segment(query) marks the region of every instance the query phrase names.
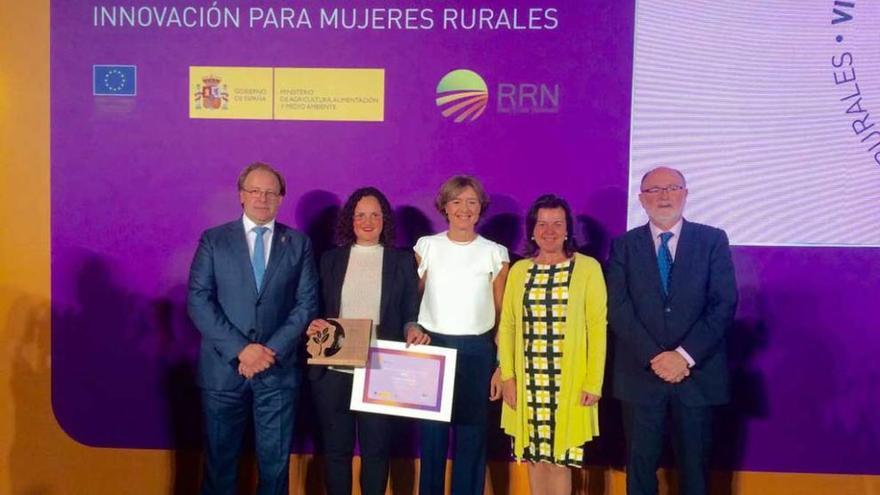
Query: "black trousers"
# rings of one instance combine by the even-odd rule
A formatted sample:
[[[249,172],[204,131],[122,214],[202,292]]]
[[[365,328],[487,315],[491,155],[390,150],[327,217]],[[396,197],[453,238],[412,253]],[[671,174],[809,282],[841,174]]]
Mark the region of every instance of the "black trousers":
[[[393,431],[394,419],[387,416],[354,411],[349,410],[353,375],[328,369],[324,374],[311,380],[311,388],[320,426],[321,442],[326,461],[325,484],[328,495],[350,495],[352,491],[352,460],[356,434],[361,456],[360,488],[363,495],[381,495],[385,493],[388,477],[389,466],[388,461],[390,444]]]
[[[675,394],[671,394],[663,403],[646,405],[623,401],[624,424],[627,440],[627,495],[656,495],[658,491],[657,472],[668,422],[672,425],[671,433],[673,449],[679,471],[680,493],[684,495],[708,495],[708,472],[711,444],[712,406],[695,407],[684,405]]]
[[[452,468],[451,491],[452,495],[482,495],[484,491],[487,450],[487,429],[490,379],[494,369],[496,351],[490,334],[475,336],[454,336],[431,333],[432,345],[457,349],[452,417],[450,423],[425,420],[420,421],[420,441],[421,445],[419,487],[419,495],[443,495],[445,491],[445,476],[450,430],[454,430],[454,459]]]

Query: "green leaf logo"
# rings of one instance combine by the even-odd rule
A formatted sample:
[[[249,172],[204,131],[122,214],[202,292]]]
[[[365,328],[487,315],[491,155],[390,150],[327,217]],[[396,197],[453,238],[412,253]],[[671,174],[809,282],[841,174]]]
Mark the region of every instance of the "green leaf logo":
[[[447,118],[453,118],[455,123],[460,123],[464,121],[475,121],[484,111],[488,101],[488,89],[484,80],[475,72],[465,69],[460,69],[449,72],[439,82],[436,89],[437,94],[436,103],[441,109],[442,115]]]

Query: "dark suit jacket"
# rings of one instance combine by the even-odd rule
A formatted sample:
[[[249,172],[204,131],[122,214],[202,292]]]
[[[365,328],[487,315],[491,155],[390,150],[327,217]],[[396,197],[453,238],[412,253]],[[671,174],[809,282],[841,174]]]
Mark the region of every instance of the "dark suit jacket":
[[[418,280],[415,258],[411,251],[385,247],[383,251],[383,258],[380,307],[380,324],[376,329],[378,339],[401,341],[405,339],[404,328],[407,322],[417,322],[419,307]],[[320,272],[322,303],[322,317],[335,318],[339,316],[342,290],[351,250],[350,245],[330,250],[321,257]],[[310,377],[316,378],[323,374],[324,366],[312,366],[310,370]]]
[[[631,230],[613,242],[607,277],[609,296],[609,320],[615,344],[613,371],[613,395],[622,400],[643,404],[654,404],[662,401],[668,394],[677,393],[685,405],[696,406],[720,404],[729,400],[725,334],[733,321],[737,300],[735,277],[727,236],[722,229],[684,221],[670,278],[668,298],[663,296],[654,245],[649,226],[645,225]],[[682,346],[696,362],[688,378],[676,385],[666,383],[654,374],[650,367],[650,360],[661,352],[675,349]]]
[[[249,343],[261,343],[276,352],[276,364],[253,378],[271,387],[294,387],[297,382],[296,364],[301,334],[317,312],[318,302],[318,281],[310,240],[304,235],[276,221],[270,255],[261,290],[257,291],[242,219],[204,231],[190,270],[188,300],[188,313],[202,335],[199,364],[199,385],[210,390],[230,390],[239,386],[244,379],[238,372],[238,354]]]

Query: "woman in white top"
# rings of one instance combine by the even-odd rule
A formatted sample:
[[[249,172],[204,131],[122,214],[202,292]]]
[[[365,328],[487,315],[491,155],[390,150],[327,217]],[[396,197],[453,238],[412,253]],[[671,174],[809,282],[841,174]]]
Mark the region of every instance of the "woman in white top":
[[[488,206],[488,198],[478,180],[468,176],[455,176],[444,182],[434,204],[448,221],[449,230],[419,239],[415,247],[420,283],[423,292],[418,321],[434,345],[457,349],[457,359],[451,424],[422,420],[419,491],[421,495],[444,495],[445,469],[450,427],[455,429],[455,449],[451,493],[458,495],[482,494],[485,480],[487,414],[489,399],[500,397],[500,384],[490,383],[496,361],[493,333],[501,303],[509,261],[506,248],[477,234],[474,226]]]

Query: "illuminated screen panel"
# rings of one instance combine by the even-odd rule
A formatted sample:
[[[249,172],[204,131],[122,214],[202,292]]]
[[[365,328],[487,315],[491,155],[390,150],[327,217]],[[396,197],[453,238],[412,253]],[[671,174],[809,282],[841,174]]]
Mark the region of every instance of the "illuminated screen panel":
[[[799,245],[880,246],[880,129],[876,115],[880,110],[880,52],[875,28],[880,24],[880,4],[863,2],[829,2],[820,0],[773,2],[687,2],[639,0],[636,7],[628,224],[630,228],[648,221],[637,197],[641,175],[657,165],[667,165],[682,170],[687,177],[689,193],[686,217],[694,221],[720,226],[727,231],[734,245],[795,246]]]

